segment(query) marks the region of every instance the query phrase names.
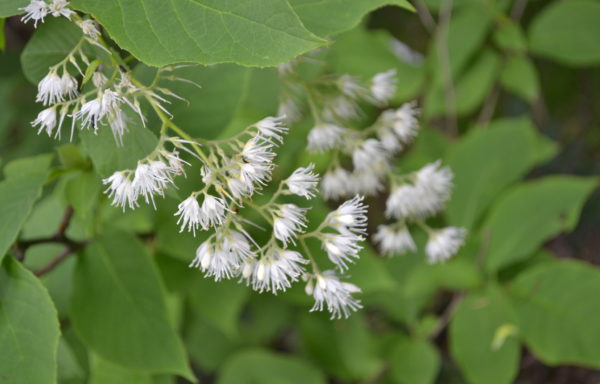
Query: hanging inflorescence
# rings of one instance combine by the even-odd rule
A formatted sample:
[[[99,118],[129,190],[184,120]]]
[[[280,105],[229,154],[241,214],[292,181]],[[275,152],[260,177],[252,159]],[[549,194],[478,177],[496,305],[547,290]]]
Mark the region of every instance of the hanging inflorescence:
[[[69,10],[67,1],[55,0],[51,3],[34,0],[24,9],[23,21],[43,22],[46,16],[65,17],[78,25],[83,33],[81,40],[65,58],[52,67],[38,86],[37,100],[46,107],[31,124],[41,132],[60,139],[63,122],[71,118],[71,140],[77,127],[97,133],[102,129],[111,129],[118,147],[126,140],[129,111],[145,125],[147,121],[141,103],[146,103],[161,122],[159,141],[154,150],[143,159],[139,159],[135,168],[117,171],[103,181],[112,204],[123,209],[136,209],[142,202],[156,207],[157,198],[164,197],[167,190],[176,187],[177,177],[185,174],[192,165],[183,155],[192,156],[201,163],[199,169],[188,173],[196,174],[201,187],[180,202],[175,214],[181,232],[188,231],[195,235],[202,230],[209,233],[198,249],[190,265],[216,281],[236,278],[258,292],[278,293],[291,287],[294,282],[304,282],[306,293],[314,297],[315,303],[312,310],[328,310],[333,318],[346,317],[362,305],[353,295],[361,290],[355,285],[341,280],[343,274],[359,256],[367,222],[367,207],[357,193],[332,212],[313,230],[308,231],[309,225],[306,215],[308,208],[282,201],[286,195],[298,196],[308,200],[316,195],[319,179],[312,164],[295,170],[287,179],[277,182],[272,179],[276,147],[282,143],[288,130],[284,113],[279,117],[268,117],[246,128],[232,138],[213,141],[191,137],[171,120],[171,116],[165,105],[169,103],[167,97],[180,98],[176,94],[157,85],[161,79],[188,81],[171,75],[163,77],[164,73],[178,69],[172,66],[159,69],[150,86],[143,85],[125,66],[121,57],[104,41],[98,23]],[[324,253],[332,264],[332,268],[321,270],[306,242],[310,239],[319,242]],[[373,82],[373,102],[380,102],[389,96],[390,90],[387,84],[390,73]],[[254,201],[255,193],[272,184],[278,187],[267,203],[259,204]],[[260,245],[250,233],[258,227],[271,234],[267,240]],[[87,45],[99,46],[107,59],[90,56]],[[269,226],[269,230],[247,218],[256,213]],[[349,87],[346,91],[353,95],[365,90]]]
[[[299,60],[280,67],[279,73],[285,87],[279,109],[299,119],[306,104],[315,124],[308,134],[308,151],[330,153],[332,158],[321,182],[321,192],[326,199],[336,200],[358,194],[375,196],[388,191],[385,214],[391,223],[380,225],[373,237],[383,254],[389,256],[418,250],[408,227],[415,225],[423,229],[429,237],[425,250],[428,263],[443,262],[456,253],[463,244],[466,234],[466,229],[454,227],[435,229],[427,225],[425,220],[442,212],[451,195],[453,173],[448,167],[443,167],[439,160],[408,174],[398,174],[392,167],[393,160],[406,147],[412,144],[419,132],[419,110],[414,102],[407,103],[396,109],[385,109],[395,94],[397,83],[395,70],[379,73],[366,82],[349,75],[329,75],[308,81],[304,79],[294,70]],[[361,102],[369,103],[383,110],[373,124],[361,130],[348,128],[350,124],[362,117]]]

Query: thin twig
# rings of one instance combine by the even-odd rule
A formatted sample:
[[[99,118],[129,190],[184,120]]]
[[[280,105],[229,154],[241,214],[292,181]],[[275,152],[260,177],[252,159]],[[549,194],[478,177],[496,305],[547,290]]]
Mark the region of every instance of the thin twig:
[[[415,9],[417,10],[417,14],[425,28],[429,33],[433,33],[436,27],[436,23],[433,17],[429,11],[427,7],[422,0],[415,0],[414,3]]]
[[[511,15],[510,13],[511,18],[517,21],[519,21],[523,14],[526,7],[528,3],[528,0],[517,0],[514,4],[511,10]]]
[[[38,277],[42,276],[48,273],[65,260],[70,254],[75,252],[75,250],[68,246],[55,257],[47,264],[43,267],[34,273]]]
[[[432,332],[429,337],[431,341],[432,340],[436,339],[444,330],[450,322],[458,306],[464,298],[464,292],[458,292],[453,295],[452,299],[446,308],[441,316],[436,328]]]
[[[437,39],[437,54],[443,78],[447,112],[446,117],[449,132],[456,137],[458,130],[456,118],[456,99],[454,86],[452,76],[452,71],[449,54],[448,40],[449,38],[449,26],[452,14],[453,0],[444,0],[441,5],[438,24]]]
[[[491,91],[486,100],[477,120],[477,125],[480,127],[486,127],[494,115],[495,110],[497,105],[500,94],[500,90],[498,86],[494,86],[493,90]]]

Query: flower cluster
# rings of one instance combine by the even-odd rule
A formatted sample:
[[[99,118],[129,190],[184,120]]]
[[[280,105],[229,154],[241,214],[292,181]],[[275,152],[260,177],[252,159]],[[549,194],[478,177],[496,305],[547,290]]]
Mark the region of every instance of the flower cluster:
[[[379,73],[365,83],[349,75],[329,76],[307,85],[294,73],[293,66],[289,66],[279,74],[290,84],[287,98],[282,101],[281,108],[285,109],[292,105],[291,100],[296,100],[294,110],[302,110],[298,92],[303,92],[315,124],[308,134],[306,147],[312,152],[332,152],[333,159],[323,177],[321,190],[325,198],[335,200],[359,194],[374,196],[389,190],[385,216],[396,221],[388,225],[380,225],[373,239],[379,246],[382,253],[387,255],[400,254],[417,249],[409,228],[413,223],[423,228],[429,234],[429,242],[425,249],[429,263],[443,262],[456,253],[463,243],[466,233],[465,229],[450,227],[438,230],[426,226],[424,220],[440,213],[451,195],[453,172],[438,161],[427,165],[416,172],[406,175],[398,175],[393,172],[392,161],[406,147],[412,144],[419,132],[419,110],[414,102],[404,104],[398,108],[384,109],[372,125],[362,130],[350,129],[347,124],[361,115],[360,101],[385,108],[395,94],[397,82],[394,70]]]

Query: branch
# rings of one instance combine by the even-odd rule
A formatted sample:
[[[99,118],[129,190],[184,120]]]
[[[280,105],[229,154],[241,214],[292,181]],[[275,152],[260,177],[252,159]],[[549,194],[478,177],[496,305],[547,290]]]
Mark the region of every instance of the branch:
[[[75,250],[68,246],[56,256],[47,264],[43,267],[34,273],[38,277],[42,276],[48,273],[65,260],[70,254],[75,252]]]
[[[454,314],[458,306],[464,298],[464,292],[456,292],[453,296],[450,302],[446,308],[441,316],[437,326],[432,332],[429,337],[432,340],[437,338],[444,330],[448,325]]]
[[[438,24],[437,39],[436,45],[437,47],[437,54],[441,71],[443,76],[444,90],[446,101],[446,106],[447,110],[446,119],[450,133],[456,136],[458,131],[456,116],[456,98],[452,75],[452,70],[450,60],[448,43],[449,33],[449,24],[452,16],[453,0],[443,0],[440,11]]]
[[[417,14],[425,28],[429,33],[433,33],[436,27],[436,23],[434,19],[429,11],[427,7],[422,0],[417,0],[413,3],[417,11]]]

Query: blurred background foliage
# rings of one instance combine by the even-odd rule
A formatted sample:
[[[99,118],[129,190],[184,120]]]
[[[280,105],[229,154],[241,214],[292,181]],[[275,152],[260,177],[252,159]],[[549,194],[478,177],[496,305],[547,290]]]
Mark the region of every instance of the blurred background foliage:
[[[154,147],[152,133],[135,126],[136,140],[126,141],[125,150],[115,150],[112,135],[105,130],[96,136],[84,132],[77,141],[57,144],[28,125],[37,115],[35,84],[55,49],[38,34],[45,28],[65,31],[58,23],[45,23],[37,33],[14,17],[5,20],[0,59],[0,152],[5,174],[0,191],[11,189],[11,180],[32,173],[23,201],[36,202],[29,216],[26,211],[17,219],[25,220],[20,240],[52,236],[69,206],[75,212],[67,233],[75,240],[101,233],[92,245],[40,278],[49,295],[36,288],[40,283],[8,256],[0,280],[0,292],[5,308],[29,300],[38,303],[24,312],[24,325],[40,330],[50,339],[58,338],[58,382],[71,384],[174,383],[196,376],[202,383],[388,383],[417,384],[600,383],[600,269],[600,195],[596,189],[600,167],[600,2],[593,0],[414,0],[415,12],[389,5],[370,13],[359,26],[332,37],[334,44],[311,55],[303,69],[315,75],[331,72],[367,77],[395,67],[400,83],[393,105],[416,99],[422,110],[422,132],[396,166],[409,171],[440,158],[454,170],[456,186],[443,221],[470,229],[467,244],[454,259],[443,265],[426,265],[423,253],[383,259],[369,244],[353,269],[351,279],[363,289],[364,310],[346,320],[330,321],[327,314],[307,312],[311,303],[300,285],[281,295],[258,294],[234,281],[215,283],[188,266],[201,239],[179,233],[172,212],[195,180],[190,176],[154,210],[146,206],[124,214],[107,204],[99,178],[133,163]],[[177,123],[194,136],[214,138],[231,136],[247,124],[276,113],[280,86],[276,70],[221,64],[181,69],[181,75],[202,85],[202,90],[177,83],[170,88],[191,103],[175,102],[170,109]],[[277,178],[312,161],[323,167],[328,157],[309,155],[304,151],[310,118],[293,127],[278,158]],[[44,244],[28,248],[24,264],[36,272],[62,251],[58,244]],[[370,228],[381,224],[386,195],[371,199]],[[318,199],[309,215],[323,216],[329,207]],[[48,153],[55,153],[50,181],[43,186],[47,173],[30,171],[50,168]],[[42,340],[31,340],[31,359],[44,348]],[[141,78],[154,70],[138,62],[135,69]],[[60,324],[60,337],[51,326],[55,306]],[[1,223],[6,232],[0,242],[4,253],[11,223]],[[27,284],[10,285],[11,279],[23,281]]]

